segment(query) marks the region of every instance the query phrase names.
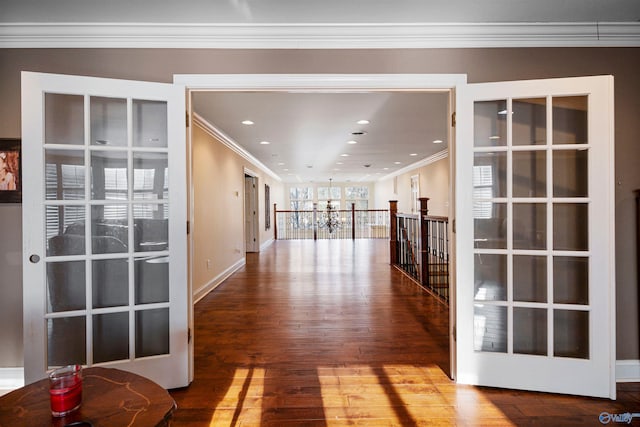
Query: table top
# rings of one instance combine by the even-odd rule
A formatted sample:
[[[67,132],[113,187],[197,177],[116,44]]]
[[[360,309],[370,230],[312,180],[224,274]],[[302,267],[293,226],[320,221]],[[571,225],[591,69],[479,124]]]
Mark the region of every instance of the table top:
[[[33,426],[50,426],[61,427],[80,421],[89,422],[93,427],[108,426],[167,426],[176,406],[175,402],[166,390],[147,378],[128,372],[111,368],[92,367],[83,369],[83,394],[81,407],[64,417],[58,418],[51,416],[48,379],[40,380],[0,397],[0,427]]]

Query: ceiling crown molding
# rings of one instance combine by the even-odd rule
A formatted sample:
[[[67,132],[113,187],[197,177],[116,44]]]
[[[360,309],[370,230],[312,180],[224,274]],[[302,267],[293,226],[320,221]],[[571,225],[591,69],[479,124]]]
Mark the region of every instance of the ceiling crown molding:
[[[527,47],[640,47],[640,22],[611,23],[587,22],[583,23],[439,23],[417,24],[197,24],[149,23],[0,23],[0,48],[198,48],[241,49],[304,49],[441,48]]]

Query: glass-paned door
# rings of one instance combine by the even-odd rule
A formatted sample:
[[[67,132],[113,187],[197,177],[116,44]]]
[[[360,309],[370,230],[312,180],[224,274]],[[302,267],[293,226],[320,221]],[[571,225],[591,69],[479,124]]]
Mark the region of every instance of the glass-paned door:
[[[186,175],[183,88],[173,85],[24,72],[22,77],[24,178],[23,202],[24,242],[25,379],[27,383],[42,378],[47,370],[69,364],[112,366],[142,374],[168,388],[188,385],[188,297],[186,267]]]
[[[613,127],[613,78],[608,76],[467,85],[457,90],[458,126],[456,155],[457,281],[457,380],[463,383],[615,398],[614,282]]]

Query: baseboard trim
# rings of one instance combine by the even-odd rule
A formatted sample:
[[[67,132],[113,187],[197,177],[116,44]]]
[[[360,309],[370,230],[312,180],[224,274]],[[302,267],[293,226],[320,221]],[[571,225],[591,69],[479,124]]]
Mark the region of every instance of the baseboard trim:
[[[640,360],[617,360],[616,363],[616,382],[620,383],[629,382],[640,382]]]
[[[218,275],[201,287],[197,289],[194,293],[193,299],[195,304],[201,299],[218,286],[232,274],[242,267],[246,264],[246,258],[242,256],[242,258]]]
[[[4,394],[4,392],[8,392],[24,386],[24,367],[4,367],[0,369],[0,395]]]
[[[270,239],[261,244],[260,249],[260,251],[264,251],[266,249],[272,244],[273,244],[274,240],[273,238]]]

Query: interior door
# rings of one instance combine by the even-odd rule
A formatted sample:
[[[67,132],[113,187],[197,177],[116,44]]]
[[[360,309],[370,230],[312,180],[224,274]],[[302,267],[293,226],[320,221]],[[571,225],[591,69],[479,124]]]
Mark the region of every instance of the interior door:
[[[456,275],[457,381],[469,384],[615,398],[615,355],[613,77],[608,76],[463,85],[457,88],[456,209],[457,231],[456,235],[457,259]]]
[[[249,175],[245,175],[245,248],[246,252],[259,252],[258,229],[258,203],[257,182],[257,178]]]
[[[168,388],[188,385],[188,297],[186,259],[186,175],[184,115],[184,88],[177,85],[22,72],[22,123],[24,176],[23,203],[25,383],[42,378],[49,369],[68,364],[97,365],[115,367],[141,374]]]

